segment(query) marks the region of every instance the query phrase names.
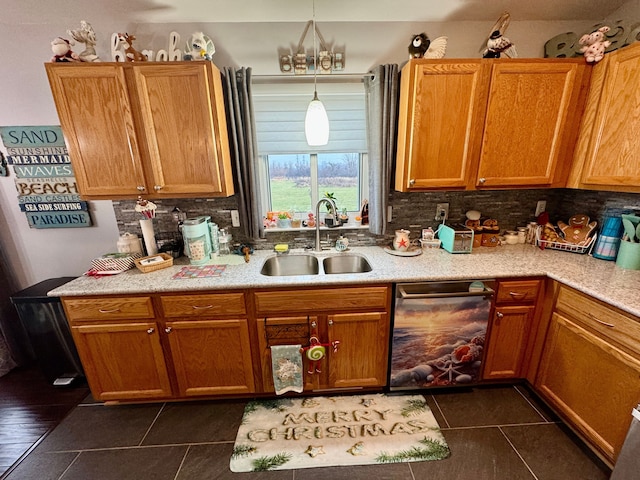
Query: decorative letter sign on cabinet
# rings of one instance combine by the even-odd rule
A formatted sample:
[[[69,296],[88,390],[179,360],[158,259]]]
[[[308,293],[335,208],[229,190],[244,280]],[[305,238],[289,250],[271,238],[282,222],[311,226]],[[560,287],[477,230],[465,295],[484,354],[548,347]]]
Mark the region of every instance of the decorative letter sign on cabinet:
[[[402,70],[396,173],[396,191],[419,191],[437,188],[460,189],[564,186],[568,175],[583,109],[590,72],[582,59],[468,60],[420,60],[410,61]]]
[[[142,64],[115,63],[81,64],[47,63],[45,66],[81,194],[88,199],[133,198],[142,193],[151,197],[228,196],[234,193],[220,71],[210,62],[151,62]]]

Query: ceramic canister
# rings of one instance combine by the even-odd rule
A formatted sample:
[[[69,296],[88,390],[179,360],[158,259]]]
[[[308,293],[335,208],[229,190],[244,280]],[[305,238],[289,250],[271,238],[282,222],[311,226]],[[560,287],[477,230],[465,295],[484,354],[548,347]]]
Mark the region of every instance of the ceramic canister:
[[[395,231],[395,236],[393,242],[393,248],[398,251],[405,251],[409,249],[410,243],[409,237],[410,231],[402,229]]]

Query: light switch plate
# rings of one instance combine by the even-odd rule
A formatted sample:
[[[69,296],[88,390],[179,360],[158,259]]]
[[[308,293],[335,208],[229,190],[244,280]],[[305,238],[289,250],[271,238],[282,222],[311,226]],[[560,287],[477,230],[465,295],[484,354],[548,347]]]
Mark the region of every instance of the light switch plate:
[[[240,227],[239,214],[238,210],[231,210],[231,216],[232,226],[235,227]]]

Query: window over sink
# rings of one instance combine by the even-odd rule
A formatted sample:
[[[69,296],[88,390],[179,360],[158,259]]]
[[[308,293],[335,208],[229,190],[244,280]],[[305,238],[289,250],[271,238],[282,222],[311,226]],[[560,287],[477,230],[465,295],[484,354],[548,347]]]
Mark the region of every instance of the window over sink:
[[[276,83],[263,83],[254,78],[252,91],[256,122],[256,133],[260,162],[258,166],[259,182],[261,190],[261,204],[264,211],[292,211],[301,216],[314,210],[316,202],[328,192],[332,193],[340,210],[346,209],[349,215],[359,212],[362,200],[368,197],[368,176],[364,85],[361,80],[342,83],[317,83],[318,95],[325,105],[330,123],[330,136],[328,145],[310,147],[306,142],[304,132],[304,120],[308,103],[313,99],[313,83],[292,83],[295,78]]]

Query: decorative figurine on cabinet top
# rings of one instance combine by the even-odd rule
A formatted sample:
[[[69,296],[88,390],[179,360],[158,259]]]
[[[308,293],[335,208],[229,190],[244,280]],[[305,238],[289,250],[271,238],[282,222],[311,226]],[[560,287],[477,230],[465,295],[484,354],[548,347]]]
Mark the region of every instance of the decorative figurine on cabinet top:
[[[486,43],[483,53],[483,58],[500,58],[502,53],[509,58],[516,58],[518,55],[514,44],[509,39],[504,36],[510,22],[510,15],[508,12],[504,12],[494,25],[485,43]]]
[[[79,56],[71,50],[71,45],[76,44],[72,41],[68,40],[61,37],[58,37],[52,41],[51,44],[52,51],[54,55],[51,59],[51,62],[75,62],[80,61]]]
[[[137,39],[134,35],[130,35],[127,33],[117,33],[116,41],[118,45],[121,45],[124,49],[126,61],[134,62],[135,61],[146,61],[147,57],[142,53],[137,50],[133,47],[132,42]]]
[[[409,55],[409,59],[420,58],[433,58],[435,59],[444,57],[446,50],[448,37],[444,36],[439,37],[432,41],[430,41],[427,35],[423,32],[414,36],[408,48]]]
[[[79,59],[85,62],[99,62],[100,60],[95,50],[96,40],[96,35],[91,25],[82,19],[80,28],[75,30],[67,30],[67,34],[71,36],[76,42],[85,44],[85,50],[79,54]]]
[[[183,59],[188,61],[195,60],[197,61],[202,60],[212,61],[212,57],[215,52],[215,47],[211,39],[202,32],[194,32],[186,43],[185,53]]]
[[[587,63],[596,63],[603,59],[605,51],[611,44],[611,42],[605,39],[605,34],[611,29],[607,26],[603,26],[597,30],[587,35],[583,35],[579,40],[579,44],[583,45],[580,50],[583,54]]]

